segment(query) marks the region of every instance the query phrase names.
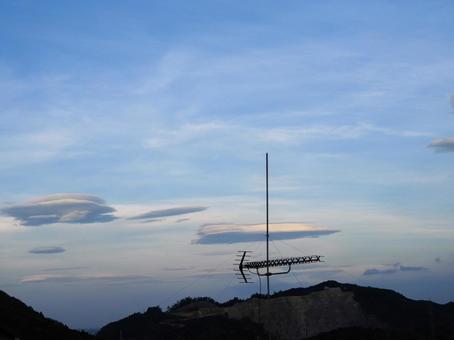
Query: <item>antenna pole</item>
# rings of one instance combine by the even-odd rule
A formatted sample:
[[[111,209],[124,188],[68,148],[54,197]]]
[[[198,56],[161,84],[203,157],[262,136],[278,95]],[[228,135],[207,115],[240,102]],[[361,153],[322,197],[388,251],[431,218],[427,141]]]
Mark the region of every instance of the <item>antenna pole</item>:
[[[269,298],[270,292],[269,281],[270,277],[269,266],[269,207],[268,180],[268,153],[266,153],[266,254],[267,270],[266,274],[267,280],[267,298]]]
[[[257,275],[259,280],[260,296],[262,288],[261,281],[261,277],[266,276],[267,282],[267,291],[266,298],[270,298],[270,276],[290,273],[293,265],[318,262],[325,262],[321,260],[322,255],[316,255],[293,257],[269,259],[269,166],[269,160],[268,153],[266,153],[266,260],[254,261],[250,261],[250,251],[239,251],[243,254],[237,254],[237,255],[234,265],[237,267],[236,274],[243,283],[250,283],[249,278],[249,273]],[[274,271],[270,272],[270,267],[287,267],[287,270]],[[260,299],[259,301],[259,321],[260,319]],[[266,272],[262,269],[266,268]]]

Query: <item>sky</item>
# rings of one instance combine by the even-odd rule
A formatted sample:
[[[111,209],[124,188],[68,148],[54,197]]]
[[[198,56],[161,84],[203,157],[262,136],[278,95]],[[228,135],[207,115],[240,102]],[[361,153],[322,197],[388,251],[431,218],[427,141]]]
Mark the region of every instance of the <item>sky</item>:
[[[323,254],[325,262],[297,267],[290,275],[271,278],[272,291],[333,280],[393,289],[409,297],[445,303],[454,300],[454,206],[454,40],[453,1],[445,1],[179,1],[0,1],[0,289],[73,328],[94,328],[158,304],[164,308],[187,296],[210,296],[221,301],[237,296],[246,297],[259,290],[258,284],[240,285],[232,270],[237,250],[251,250],[253,259],[265,258],[265,153],[269,153],[271,257]]]

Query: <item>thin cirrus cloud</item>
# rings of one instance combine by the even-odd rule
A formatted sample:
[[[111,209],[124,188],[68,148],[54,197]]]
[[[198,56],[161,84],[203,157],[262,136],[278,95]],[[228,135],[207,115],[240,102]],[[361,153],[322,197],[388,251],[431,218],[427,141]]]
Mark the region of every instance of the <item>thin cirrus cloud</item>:
[[[24,284],[31,283],[56,283],[61,284],[61,283],[86,282],[92,283],[97,282],[102,282],[126,284],[133,282],[154,282],[158,280],[149,276],[143,275],[124,275],[106,274],[84,275],[67,275],[45,274],[39,274],[24,277],[19,281]]]
[[[228,244],[246,242],[252,242],[263,241],[265,237],[265,224],[246,225],[224,224],[218,224],[216,225],[204,225],[200,227],[197,234],[198,238],[192,242],[198,244]],[[283,240],[303,238],[315,238],[336,233],[341,230],[322,228],[302,223],[277,223],[270,225],[270,238],[276,240]]]
[[[57,246],[52,246],[48,247],[39,247],[29,250],[29,253],[36,254],[51,254],[62,253],[66,251],[63,247]]]
[[[83,194],[67,193],[69,194],[55,194],[42,197],[31,200],[23,204],[11,205],[1,209],[1,213],[14,218],[25,226],[38,226],[57,223],[92,223],[109,222],[118,218],[111,214],[116,210],[105,204],[104,200],[95,196]]]
[[[142,214],[128,218],[131,220],[145,220],[156,219],[173,216],[184,215],[197,212],[203,211],[207,209],[207,207],[199,206],[192,207],[183,207],[171,208],[167,209],[155,210]]]
[[[433,148],[436,152],[454,152],[454,137],[446,137],[448,138],[437,139],[431,142],[428,146],[429,148]]]
[[[422,271],[427,270],[427,268],[419,266],[406,266],[402,265],[399,263],[395,263],[395,264],[384,266],[380,268],[370,268],[365,270],[363,274],[364,276],[379,275],[394,274],[400,272],[407,272]]]

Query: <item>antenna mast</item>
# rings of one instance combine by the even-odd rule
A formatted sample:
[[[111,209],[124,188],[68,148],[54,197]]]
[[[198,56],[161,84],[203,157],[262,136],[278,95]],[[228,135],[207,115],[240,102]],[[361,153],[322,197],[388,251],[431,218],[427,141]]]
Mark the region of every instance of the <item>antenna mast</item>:
[[[266,153],[266,260],[256,261],[250,261],[251,256],[250,251],[239,251],[234,264],[237,269],[235,271],[241,282],[246,283],[251,283],[250,278],[250,274],[254,274],[258,276],[258,278],[266,276],[267,282],[267,299],[270,295],[270,276],[290,273],[293,265],[305,264],[317,262],[324,262],[321,255],[314,255],[294,257],[290,257],[273,259],[269,260],[269,196],[268,179],[269,175],[268,166],[268,153]],[[274,271],[270,272],[270,267],[277,267],[282,268],[281,271]],[[266,267],[266,272],[263,271]]]
[[[267,281],[267,298],[269,298],[270,291],[269,282],[270,277],[269,266],[269,200],[268,179],[268,153],[266,153],[266,257],[267,265],[266,269],[267,269],[266,273]]]

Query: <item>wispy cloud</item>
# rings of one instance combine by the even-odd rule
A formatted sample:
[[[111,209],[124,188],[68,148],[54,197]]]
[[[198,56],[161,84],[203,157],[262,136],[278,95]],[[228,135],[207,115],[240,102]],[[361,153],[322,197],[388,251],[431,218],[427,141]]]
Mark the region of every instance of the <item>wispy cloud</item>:
[[[63,152],[76,143],[77,138],[72,131],[68,130],[46,130],[48,131],[23,133],[15,135],[6,135],[0,139],[2,146],[0,150],[1,168],[7,168],[13,166],[45,161],[61,156]]]
[[[164,219],[159,218],[156,218],[152,219],[147,219],[142,221],[142,223],[153,223],[163,221]]]
[[[31,200],[23,204],[13,205],[6,207],[1,210],[2,213],[18,220],[22,225],[29,226],[38,226],[57,223],[84,223],[107,222],[117,219],[112,213],[115,209],[105,204],[105,201],[98,197],[90,195],[69,193],[71,194],[56,194],[42,197]]]
[[[265,238],[265,224],[246,225],[224,224],[218,224],[216,225],[205,225],[200,227],[197,234],[198,238],[192,243],[203,244],[215,244],[249,242],[263,241]],[[305,238],[313,238],[333,234],[341,230],[323,228],[301,223],[278,223],[270,225],[270,239],[279,240]]]
[[[89,268],[85,266],[68,266],[66,267],[53,267],[47,268],[44,270],[42,271],[49,272],[62,272],[73,271],[77,271]]]
[[[395,264],[383,266],[379,268],[374,268],[366,269],[363,274],[365,276],[375,275],[379,275],[394,274],[400,272],[407,272],[420,271],[427,270],[427,268],[418,266],[406,266],[402,265],[399,263],[395,263]]]
[[[146,147],[154,149],[182,144],[195,139],[201,139],[203,140],[209,135],[228,128],[226,124],[218,122],[205,122],[203,123],[192,123],[183,125],[177,129],[161,130],[156,131],[153,136],[147,139],[144,143]]]
[[[165,271],[186,271],[193,270],[196,268],[193,266],[180,266],[176,267],[166,267],[162,269]]]
[[[140,281],[155,281],[157,280],[149,276],[143,275],[123,275],[107,274],[85,275],[79,275],[81,276],[73,275],[43,274],[36,274],[38,275],[25,276],[19,281],[22,283],[61,283],[84,282],[94,282],[98,281],[112,283],[128,283]]]
[[[49,254],[62,253],[66,251],[63,247],[57,246],[52,246],[48,247],[39,247],[29,250],[29,253],[36,254]]]
[[[449,137],[445,138],[437,139],[431,142],[428,146],[429,148],[433,148],[435,152],[454,152],[454,137]]]
[[[373,134],[378,134],[408,138],[412,138],[432,136],[432,133],[425,131],[401,130],[389,127],[380,126],[370,123],[360,123],[344,125],[317,124],[301,126],[288,125],[261,127],[253,127],[249,125],[244,125],[240,123],[224,122],[219,120],[195,124],[185,124],[178,127],[159,130],[154,132],[152,137],[146,139],[144,143],[145,147],[155,149],[165,148],[190,143],[200,143],[205,144],[207,139],[225,144],[227,140],[243,141],[248,144],[268,142],[269,143],[287,145],[294,145],[302,143],[309,140],[320,139],[328,139],[332,140],[343,139],[358,139]]]
[[[197,206],[193,207],[179,207],[166,209],[156,210],[151,211],[146,213],[131,217],[129,219],[133,220],[152,219],[174,216],[183,215],[203,211],[207,209],[207,207],[200,206]]]

